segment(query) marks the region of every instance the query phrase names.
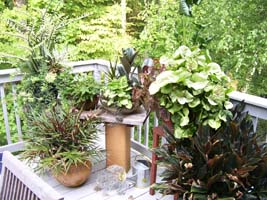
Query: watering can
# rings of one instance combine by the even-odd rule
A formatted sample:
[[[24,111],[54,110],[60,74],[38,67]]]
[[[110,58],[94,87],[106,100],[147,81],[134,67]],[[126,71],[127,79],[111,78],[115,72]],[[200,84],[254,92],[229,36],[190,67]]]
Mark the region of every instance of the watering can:
[[[136,183],[136,187],[139,188],[144,188],[150,185],[150,174],[151,162],[146,158],[142,155],[137,155],[134,160],[134,162],[132,168],[133,177]]]

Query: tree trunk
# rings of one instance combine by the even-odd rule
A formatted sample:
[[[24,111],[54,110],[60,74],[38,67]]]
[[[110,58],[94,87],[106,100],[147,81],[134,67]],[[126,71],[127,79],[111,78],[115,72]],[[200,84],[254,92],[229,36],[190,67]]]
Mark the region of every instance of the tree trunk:
[[[121,10],[122,16],[121,20],[122,28],[123,32],[126,33],[126,25],[127,21],[126,16],[127,12],[127,8],[126,4],[127,6],[126,0],[121,0]]]

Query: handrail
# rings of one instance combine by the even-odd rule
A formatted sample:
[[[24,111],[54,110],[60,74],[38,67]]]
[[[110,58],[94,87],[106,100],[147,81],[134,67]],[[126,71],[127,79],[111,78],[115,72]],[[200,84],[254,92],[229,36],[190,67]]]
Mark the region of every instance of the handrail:
[[[267,99],[260,97],[240,92],[235,91],[230,94],[231,103],[235,104],[239,102],[244,101],[246,105],[245,110],[249,112],[249,114],[253,117],[255,128],[257,125],[258,119],[263,119],[267,120]],[[94,77],[98,80],[100,80],[101,76],[100,72],[107,71],[110,64],[107,60],[88,60],[84,61],[72,62],[64,63],[64,65],[69,66],[73,66],[73,72],[76,73],[86,72],[90,71],[94,71]],[[149,127],[149,118],[144,126],[137,127],[136,131],[132,130],[132,147],[141,152],[147,155],[151,155],[151,152],[149,150],[149,133],[151,133],[151,127]],[[0,70],[0,85],[1,93],[5,94],[4,93],[3,88],[3,84],[11,83],[13,86],[23,78],[23,74],[17,69],[8,69],[6,70]],[[2,109],[6,111],[6,106],[1,94],[2,105]],[[154,127],[157,126],[157,120],[154,116],[154,122],[152,122]],[[5,117],[5,123],[8,123],[7,117]],[[135,139],[134,135],[135,131],[137,135]],[[22,145],[20,141],[18,145]]]

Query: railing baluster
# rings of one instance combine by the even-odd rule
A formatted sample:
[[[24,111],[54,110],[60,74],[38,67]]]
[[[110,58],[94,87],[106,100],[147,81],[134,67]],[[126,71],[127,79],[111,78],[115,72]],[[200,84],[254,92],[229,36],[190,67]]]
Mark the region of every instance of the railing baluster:
[[[2,106],[4,120],[6,132],[6,135],[8,144],[11,144],[12,143],[11,139],[10,130],[8,118],[8,113],[6,104],[5,97],[4,85],[2,83],[0,86],[0,94]]]
[[[155,111],[154,114],[154,127],[157,127],[158,125],[158,119]]]
[[[134,140],[134,135],[135,127],[133,127],[135,126],[131,127],[130,131],[131,135],[131,139]]]
[[[149,145],[148,146],[149,143],[149,117],[148,117],[144,125],[144,144],[147,148]]]
[[[142,138],[142,126],[138,126],[138,142],[141,143],[143,142],[141,142]]]
[[[12,89],[13,101],[15,112],[16,124],[17,128],[18,136],[19,141],[22,141],[22,135],[21,122],[20,118],[18,114],[18,106],[16,100],[17,100],[16,89],[16,83],[13,82],[12,85]]]
[[[258,123],[258,117],[252,117],[253,124],[253,128],[254,132],[256,132]]]

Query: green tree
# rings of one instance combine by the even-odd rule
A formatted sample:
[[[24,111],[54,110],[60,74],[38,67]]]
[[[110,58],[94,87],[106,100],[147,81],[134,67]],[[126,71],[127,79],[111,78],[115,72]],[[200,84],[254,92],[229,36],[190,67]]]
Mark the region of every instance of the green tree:
[[[199,6],[195,8],[194,12],[196,21],[201,24],[209,24],[200,34],[202,38],[212,37],[213,39],[206,46],[210,51],[215,60],[220,63],[224,70],[228,73],[232,75],[234,79],[238,80],[238,90],[262,96],[267,97],[267,86],[266,81],[267,69],[267,54],[266,50],[267,42],[267,37],[266,33],[267,25],[266,16],[267,2],[263,0],[232,1],[220,0],[216,1],[206,0]]]
[[[225,72],[229,74],[233,79],[238,81],[238,90],[260,96],[267,97],[267,86],[266,81],[267,70],[266,63],[267,54],[266,50],[267,42],[267,24],[266,17],[267,1],[263,0],[232,1],[224,0],[211,1],[213,0],[195,1],[172,0],[159,0],[150,2],[143,13],[145,20],[145,26],[140,35],[140,40],[137,40],[136,44],[142,53],[146,54],[153,57],[159,57],[164,54],[169,54],[182,44],[189,46],[199,46],[200,48],[209,49],[214,60],[220,64]],[[198,4],[193,6],[192,2]],[[185,16],[190,15],[191,17]]]
[[[140,35],[140,39],[136,41],[136,45],[140,51],[148,56],[150,56],[158,58],[163,55],[170,54],[176,50],[180,45],[184,45],[191,46],[192,44],[191,38],[192,38],[194,31],[194,26],[191,26],[193,18],[187,17],[180,14],[180,3],[176,0],[159,0],[158,2],[154,1],[147,5],[146,9],[143,13],[145,20],[146,25]]]

